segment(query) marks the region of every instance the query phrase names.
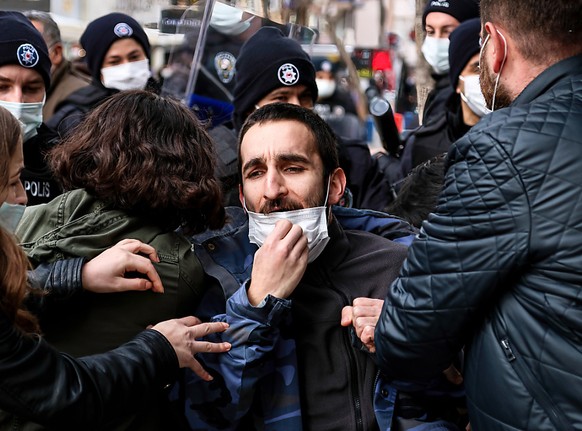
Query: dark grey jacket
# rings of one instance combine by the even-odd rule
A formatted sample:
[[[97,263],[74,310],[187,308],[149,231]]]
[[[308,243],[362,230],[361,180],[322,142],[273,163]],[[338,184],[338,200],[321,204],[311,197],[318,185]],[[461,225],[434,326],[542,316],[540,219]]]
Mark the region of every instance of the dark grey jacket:
[[[511,106],[488,115],[451,148],[444,188],[436,213],[425,222],[420,237],[412,245],[400,276],[391,287],[376,332],[377,355],[384,371],[400,378],[425,378],[436,375],[449,366],[456,353],[466,344],[465,382],[473,430],[582,429],[582,56],[575,56],[550,67],[529,84]]]

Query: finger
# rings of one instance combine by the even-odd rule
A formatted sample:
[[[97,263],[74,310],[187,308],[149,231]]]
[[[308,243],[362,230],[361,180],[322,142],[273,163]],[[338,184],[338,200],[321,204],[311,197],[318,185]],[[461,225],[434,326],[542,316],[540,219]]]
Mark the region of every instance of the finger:
[[[352,323],[353,311],[353,307],[349,306],[345,306],[342,310],[341,315],[341,326],[345,326],[343,327],[350,326]]]
[[[130,271],[136,271],[140,273],[145,275],[152,284],[152,291],[159,293],[164,293],[164,288],[161,279],[155,268],[149,259],[143,257],[138,255],[132,254],[128,256],[128,261],[125,267]]]
[[[193,356],[192,359],[187,366],[197,375],[202,379],[205,381],[209,381],[213,380],[213,378],[202,366]]]
[[[275,227],[272,232],[271,235],[276,239],[281,239],[285,238],[292,229],[294,225],[289,221],[287,220],[280,220],[276,222]]]
[[[201,324],[201,320],[198,318],[194,316],[188,316],[180,318],[174,320],[185,325],[186,326],[193,326]]]
[[[208,323],[203,323],[196,325],[192,327],[192,331],[195,338],[202,337],[212,333],[220,332],[224,332],[229,326],[226,322],[206,322]]]
[[[452,365],[444,371],[443,372],[448,381],[454,384],[459,385],[463,382],[463,378],[461,373]]]
[[[153,288],[153,284],[149,280],[138,278],[126,278],[124,279],[118,279],[117,286],[119,291],[145,291]]]
[[[201,353],[221,353],[229,351],[231,348],[231,344],[227,342],[221,342],[217,343],[204,341],[196,341],[192,349],[192,354]]]
[[[140,253],[148,256],[152,261],[156,262],[160,261],[159,257],[155,248],[138,240],[134,239],[126,239],[117,243],[116,245],[134,254]]]
[[[363,343],[367,345],[369,344],[373,344],[374,342],[374,333],[375,327],[371,326],[365,326],[361,332],[360,338]]]

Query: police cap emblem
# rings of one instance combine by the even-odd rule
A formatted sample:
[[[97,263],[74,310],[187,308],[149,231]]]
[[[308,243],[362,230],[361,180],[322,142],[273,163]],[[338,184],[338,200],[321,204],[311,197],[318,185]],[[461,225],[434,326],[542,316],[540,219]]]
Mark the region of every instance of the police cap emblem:
[[[232,53],[224,51],[217,53],[214,59],[214,63],[215,69],[221,82],[227,84],[232,81],[234,76],[235,70],[236,59]]]
[[[278,73],[278,78],[281,83],[287,86],[291,86],[296,84],[299,80],[299,72],[298,68],[294,65],[290,63],[285,63],[279,68]]]
[[[127,24],[127,23],[122,22],[115,25],[114,30],[115,35],[116,35],[121,38],[124,37],[128,37],[132,35],[133,31],[132,27]]]
[[[35,67],[39,60],[39,56],[37,51],[34,46],[28,43],[26,43],[19,46],[17,50],[17,58],[19,62],[23,67],[30,68]]]

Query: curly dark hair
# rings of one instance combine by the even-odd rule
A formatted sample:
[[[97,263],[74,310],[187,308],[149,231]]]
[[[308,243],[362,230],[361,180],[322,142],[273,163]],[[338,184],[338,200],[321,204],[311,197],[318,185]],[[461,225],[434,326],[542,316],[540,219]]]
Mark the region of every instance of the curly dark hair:
[[[209,228],[213,229],[222,227],[226,221],[219,182],[214,174],[215,164],[214,144],[192,111],[176,100],[146,91],[136,90],[120,92],[112,96],[87,115],[86,119],[61,143],[49,152],[49,163],[56,177],[66,190],[82,188],[99,199],[119,209],[145,217],[165,227],[174,229],[181,225],[186,234],[194,234]]]

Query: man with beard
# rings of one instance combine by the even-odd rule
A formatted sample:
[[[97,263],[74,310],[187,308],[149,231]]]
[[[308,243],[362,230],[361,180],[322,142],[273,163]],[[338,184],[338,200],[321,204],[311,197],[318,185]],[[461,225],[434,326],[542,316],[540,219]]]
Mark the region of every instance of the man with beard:
[[[454,356],[464,347],[465,355],[464,376],[471,424],[474,430],[576,429],[582,422],[582,373],[581,364],[582,310],[581,295],[582,277],[582,39],[582,0],[481,0],[482,38],[480,73],[485,101],[494,112],[486,116],[449,150],[445,184],[436,212],[425,222],[419,238],[412,244],[401,274],[389,290],[377,328],[370,325],[359,333],[369,341],[374,339],[380,367],[388,374],[399,378],[429,379],[450,365]]]
[[[374,386],[377,379],[377,368],[371,355],[352,336],[350,329],[340,325],[341,310],[359,296],[382,298],[390,280],[394,279],[406,254],[406,247],[371,233],[343,229],[330,209],[343,197],[347,178],[339,164],[335,135],[325,121],[310,109],[286,103],[271,103],[252,112],[241,129],[239,140],[240,199],[247,212],[224,229],[194,239],[194,247],[207,275],[207,294],[198,308],[203,318],[228,321],[232,330],[224,336],[233,343],[232,354],[217,361],[208,354],[200,357],[216,380],[210,385],[188,372],[181,387],[172,391],[179,407],[187,416],[189,429],[220,430],[357,430],[378,430],[373,404]]]

